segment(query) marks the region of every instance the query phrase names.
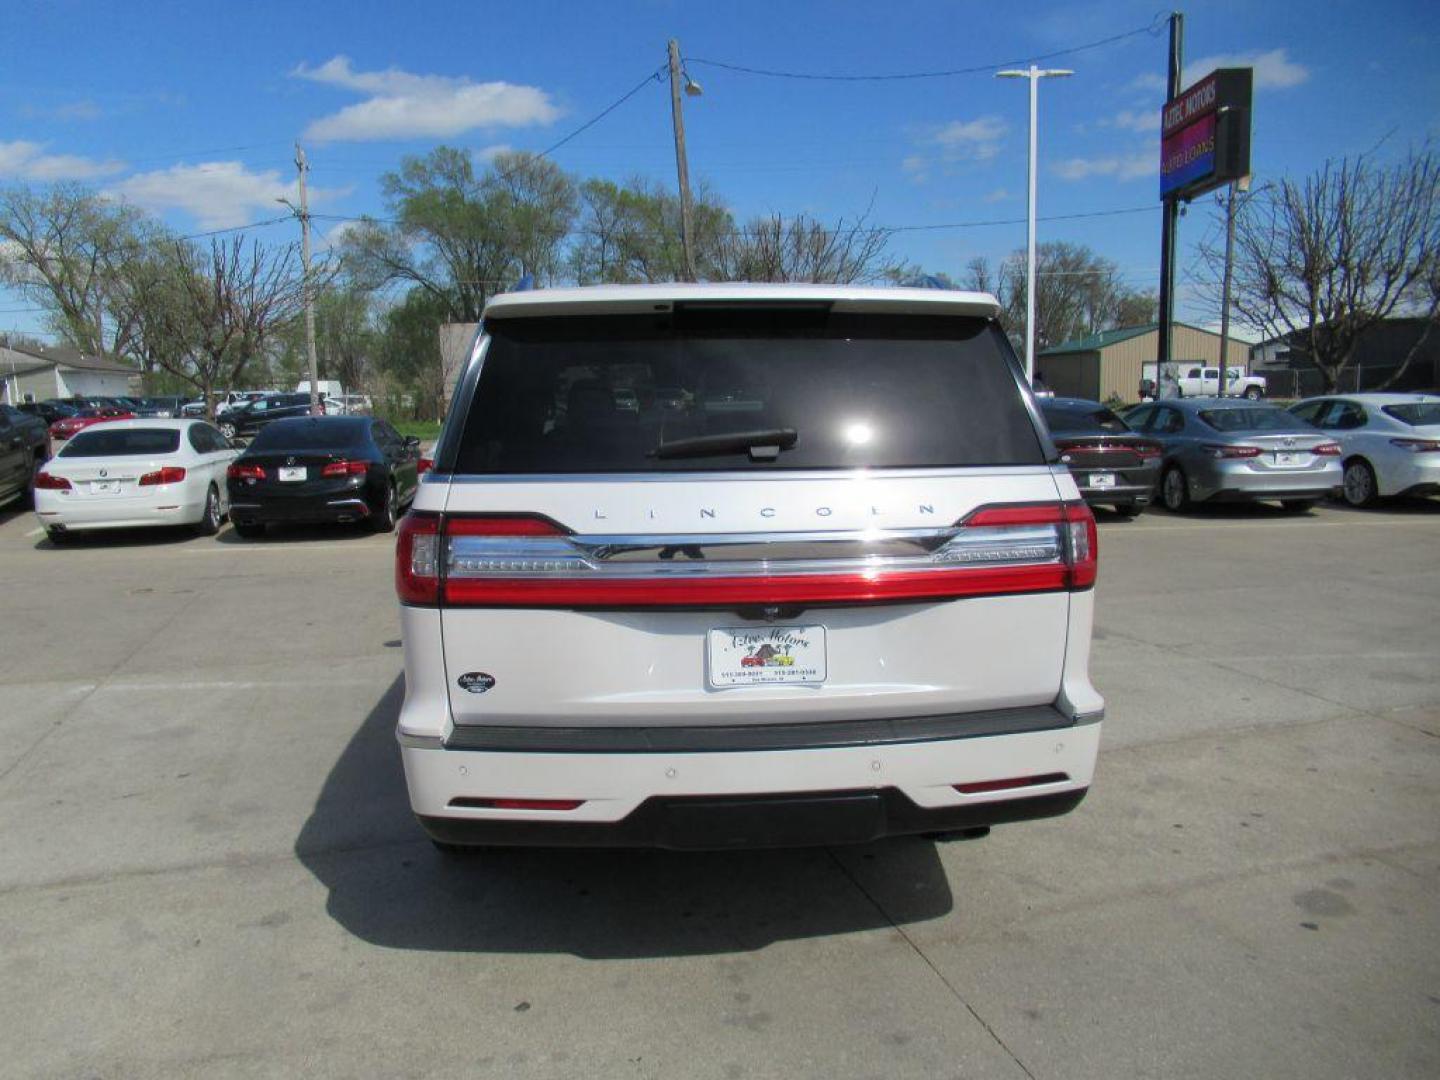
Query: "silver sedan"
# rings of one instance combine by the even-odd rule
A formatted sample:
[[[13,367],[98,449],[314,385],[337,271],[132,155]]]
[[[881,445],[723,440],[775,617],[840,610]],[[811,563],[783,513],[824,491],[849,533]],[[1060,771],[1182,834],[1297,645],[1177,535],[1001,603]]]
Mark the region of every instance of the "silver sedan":
[[[1373,505],[1379,498],[1404,495],[1431,495],[1440,493],[1440,395],[1407,393],[1362,393],[1306,399],[1292,406],[1289,412],[1340,443],[1343,451],[1343,496],[1350,505],[1358,507]]]
[[[1160,472],[1160,497],[1168,510],[1179,512],[1201,501],[1279,501],[1286,509],[1301,512],[1338,490],[1342,483],[1341,448],[1336,441],[1269,403],[1213,398],[1184,398],[1137,405],[1124,415],[1131,428],[1161,442],[1164,452]]]

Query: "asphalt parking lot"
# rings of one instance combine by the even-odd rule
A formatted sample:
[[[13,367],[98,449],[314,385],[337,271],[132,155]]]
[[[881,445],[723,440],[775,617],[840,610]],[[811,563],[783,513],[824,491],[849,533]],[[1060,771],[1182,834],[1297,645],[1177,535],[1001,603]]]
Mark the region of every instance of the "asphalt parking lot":
[[[1298,519],[1267,507],[1104,520],[1093,674],[1109,705],[1096,788],[1075,814],[953,844],[910,839],[860,848],[731,854],[512,852],[456,863],[439,858],[411,821],[391,731],[403,686],[388,537],[317,528],[261,543],[136,534],[52,550],[28,513],[0,510],[0,1014],[5,1032],[0,1074],[15,1076],[976,1077],[1436,1077],[1440,1063],[1440,501],[1363,512],[1328,506]]]

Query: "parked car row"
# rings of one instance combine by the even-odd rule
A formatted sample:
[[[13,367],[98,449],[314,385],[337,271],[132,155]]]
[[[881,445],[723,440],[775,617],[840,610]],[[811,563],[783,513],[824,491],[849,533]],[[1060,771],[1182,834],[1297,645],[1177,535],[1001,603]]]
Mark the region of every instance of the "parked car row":
[[[79,531],[190,524],[203,535],[214,535],[227,513],[240,537],[259,538],[270,523],[365,521],[378,531],[390,531],[402,509],[414,499],[421,467],[418,439],[401,437],[388,422],[367,417],[306,417],[288,419],[266,427],[243,452],[216,427],[203,420],[139,419],[114,420],[80,430],[34,474],[35,511],[51,542],[62,543]]]
[[[1157,494],[1167,509],[1178,512],[1200,502],[1277,501],[1288,510],[1303,512],[1324,497],[1339,494],[1352,506],[1367,507],[1383,496],[1440,494],[1440,396],[1421,394],[1359,394],[1308,399],[1286,409],[1251,398],[1188,398],[1143,402],[1118,415],[1098,402],[1061,398],[1042,399],[1039,404],[1055,443],[1087,501],[1130,515]]]

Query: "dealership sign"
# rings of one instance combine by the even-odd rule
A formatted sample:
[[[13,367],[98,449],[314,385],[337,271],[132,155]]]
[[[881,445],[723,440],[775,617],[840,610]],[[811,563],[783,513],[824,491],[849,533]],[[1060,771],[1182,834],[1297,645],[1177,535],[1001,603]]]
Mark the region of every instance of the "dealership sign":
[[[1252,68],[1228,68],[1217,70],[1165,104],[1162,113],[1161,174],[1160,191],[1162,199],[1191,199],[1249,173]]]

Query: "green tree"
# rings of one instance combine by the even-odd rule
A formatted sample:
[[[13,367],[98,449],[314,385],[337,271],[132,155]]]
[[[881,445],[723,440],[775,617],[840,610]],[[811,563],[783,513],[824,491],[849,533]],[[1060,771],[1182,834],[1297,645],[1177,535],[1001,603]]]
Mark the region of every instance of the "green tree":
[[[577,212],[575,183],[552,162],[529,153],[501,153],[481,172],[466,151],[441,146],[422,157],[406,157],[399,171],[385,175],[381,185],[391,217],[389,223],[366,217],[344,237],[343,254],[360,284],[374,289],[399,284],[422,288],[442,310],[442,321],[477,322],[489,296],[513,285],[524,273],[533,274],[541,284],[555,280],[566,267],[564,244]]]
[[[447,302],[425,288],[414,286],[400,301],[382,314],[375,353],[376,366],[390,383],[403,392],[394,398],[409,396],[409,413],[415,417],[433,418],[441,414],[445,391],[443,361],[440,350],[438,330],[441,323],[448,320],[450,308]],[[403,401],[391,400],[390,411],[400,411]]]
[[[570,255],[572,276],[580,284],[656,283],[686,279],[681,238],[681,211],[678,197],[655,182],[634,177],[622,186],[603,179],[590,179],[579,187],[580,212]],[[719,257],[724,239],[734,230],[729,212],[702,186],[696,191],[692,207],[692,234],[695,246],[697,272],[702,279],[719,277]]]

